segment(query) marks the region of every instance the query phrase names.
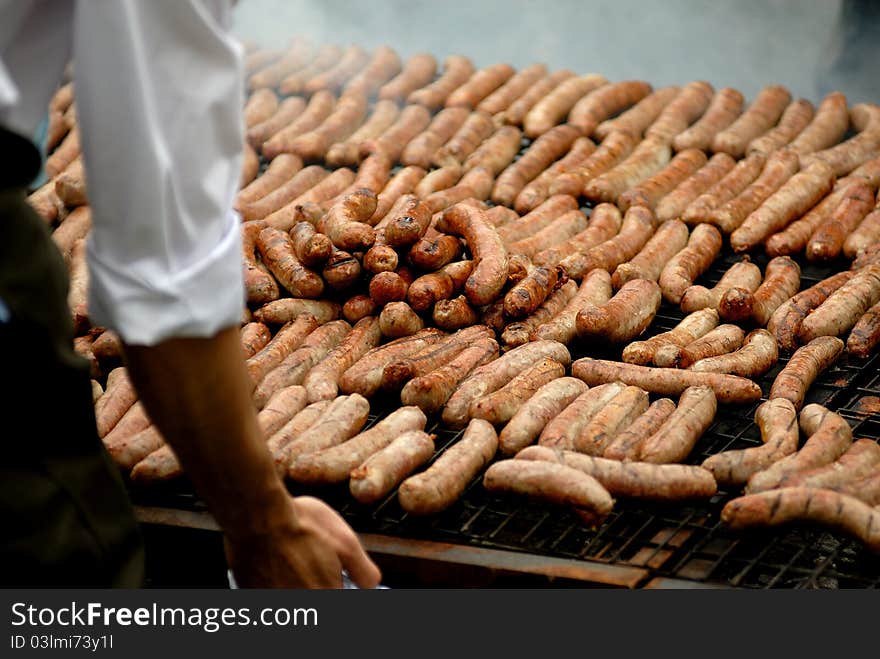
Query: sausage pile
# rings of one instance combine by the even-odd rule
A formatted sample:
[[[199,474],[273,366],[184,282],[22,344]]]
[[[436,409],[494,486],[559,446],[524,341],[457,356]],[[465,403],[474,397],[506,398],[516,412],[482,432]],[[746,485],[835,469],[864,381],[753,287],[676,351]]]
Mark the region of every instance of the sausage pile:
[[[299,38],[284,52],[250,47],[246,56],[245,155],[236,207],[242,218],[243,268],[247,299],[240,333],[260,421],[280,474],[298,484],[348,483],[353,498],[367,505],[393,495],[411,515],[434,514],[451,506],[477,476],[492,491],[516,493],[570,508],[587,524],[600,524],[619,496],[673,501],[746,488],[722,510],[722,521],[733,528],[806,520],[835,527],[880,550],[880,451],[870,440],[855,440],[842,416],[805,400],[812,382],[844,354],[867,359],[880,341],[880,105],[849,105],[841,93],[831,93],[815,107],[777,84],[766,87],[748,105],[740,92],[699,81],[657,89],[642,80],[612,82],[599,75],[497,64],[478,70],[467,57],[449,56],[442,64],[426,53],[403,60],[390,48],[318,46]],[[76,124],[73,82],[59,89],[50,103],[48,181],[28,198],[50,227],[71,272],[70,306],[78,352],[91,361],[98,431],[114,459],[136,484],[177,478],[181,466],[146,415],[121,364],[119,338],[89,323],[84,242],[91,224]],[[694,447],[712,424],[718,407],[762,401],[754,415],[763,445],[714,454],[699,465],[690,464]],[[650,331],[663,304],[678,306],[685,318],[668,332]],[[741,256],[712,287],[702,279],[719,257],[731,250]],[[822,262],[836,275],[802,288],[801,265]],[[459,441],[436,455],[434,424],[464,431]],[[367,428],[376,399],[400,401],[397,409]],[[767,393],[755,382],[782,358],[789,357]]]

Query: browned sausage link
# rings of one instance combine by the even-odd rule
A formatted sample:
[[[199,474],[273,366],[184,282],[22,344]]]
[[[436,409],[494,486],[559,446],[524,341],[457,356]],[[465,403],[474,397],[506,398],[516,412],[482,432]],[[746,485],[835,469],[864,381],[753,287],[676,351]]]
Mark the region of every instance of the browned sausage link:
[[[658,464],[683,461],[690,453],[697,441],[713,422],[717,408],[716,396],[711,386],[688,386],[681,395],[676,409],[656,432],[645,440],[641,446],[639,460]]]
[[[791,177],[757,209],[744,218],[730,237],[731,245],[735,251],[747,251],[783,228],[793,219],[803,214],[830,191],[833,185],[833,172],[823,163],[815,163]],[[737,223],[742,213],[738,213],[722,219],[724,231]],[[733,222],[727,223],[730,218]]]
[[[430,83],[436,73],[437,65],[436,59],[430,54],[420,53],[409,58],[403,66],[403,70],[389,81],[382,85],[378,92],[378,98],[395,101],[401,101],[414,91]]]
[[[386,304],[380,313],[379,318],[380,328],[383,335],[390,338],[406,337],[414,334],[425,327],[425,322],[409,306],[405,301],[393,301]]]
[[[491,492],[510,492],[553,504],[572,507],[581,514],[582,519],[591,525],[598,525],[613,509],[613,500],[605,488],[601,486],[597,480],[583,472],[559,463],[523,460],[501,460],[488,468],[483,479],[484,487]]]
[[[473,111],[445,145],[436,150],[432,157],[432,162],[437,166],[459,165],[463,164],[469,155],[473,153],[482,142],[491,135],[494,130],[494,124],[490,115],[479,111]]]
[[[561,377],[542,385],[516,412],[498,436],[501,452],[505,455],[513,455],[535,441],[545,426],[579,396],[587,390],[587,386],[577,378]]]
[[[479,322],[479,317],[475,310],[468,304],[467,300],[463,295],[453,299],[444,299],[437,302],[432,313],[432,318],[436,326],[447,331],[452,331],[464,328],[475,324]]]
[[[763,217],[779,215],[779,208],[784,213],[794,204],[802,204],[805,197],[810,198],[821,185],[822,177],[820,172],[812,171],[808,174],[804,172],[793,182],[764,210],[751,217],[754,212],[786,183],[798,174],[798,158],[793,152],[782,150],[770,155],[760,175],[740,193],[721,206],[710,211],[707,215],[708,221],[717,226],[726,234],[731,233],[745,224],[746,228],[736,234],[736,245],[745,244],[744,238],[768,221]]]
[[[581,339],[595,338],[612,343],[626,343],[643,332],[654,318],[661,302],[661,294],[656,282],[640,279],[635,279],[625,284],[615,296],[601,306],[587,305],[578,312],[575,321],[577,334]]]
[[[831,166],[837,176],[844,176],[868,161],[877,157],[880,152],[880,107],[872,104],[860,104],[853,107],[850,112],[851,122],[856,129],[861,131],[856,135],[834,147],[805,156],[804,160],[804,167],[817,161],[822,161]]]
[[[351,92],[344,95],[324,121],[312,130],[299,136],[290,143],[289,150],[299,155],[306,161],[318,161],[324,158],[328,148],[334,143],[347,137],[357,129],[363,121],[367,110],[367,98],[363,94]]]
[[[859,357],[867,358],[880,341],[880,301],[866,311],[864,315],[857,321],[850,334],[847,341],[847,352]]]
[[[484,212],[474,207],[459,204],[446,211],[438,223],[438,229],[464,238],[475,261],[475,266],[464,287],[464,293],[471,303],[478,306],[490,303],[498,296],[507,280],[508,260],[507,251],[494,227],[486,220]]]
[[[755,379],[766,372],[775,365],[778,359],[778,350],[775,339],[769,332],[763,329],[757,329],[747,335],[741,348],[733,353],[699,360],[690,366],[691,371],[725,373]]]
[[[293,153],[293,144],[298,137],[318,127],[331,113],[335,105],[334,95],[328,91],[320,91],[312,96],[305,110],[296,119],[263,143],[262,148],[262,155],[270,160],[282,153]]]
[[[589,218],[587,228],[569,239],[563,243],[536,253],[533,257],[535,265],[552,266],[560,264],[562,260],[573,254],[579,253],[583,254],[614,237],[621,228],[622,217],[618,208],[610,204],[599,204],[593,210]]]
[[[575,439],[574,445],[575,451],[595,456],[601,456],[619,432],[630,425],[638,417],[647,410],[649,402],[647,393],[638,387],[628,386],[621,391],[596,413],[584,427]]]
[[[749,143],[775,126],[791,99],[790,92],[782,85],[770,85],[761,90],[748,108],[726,129],[716,134],[712,141],[711,147],[714,152],[725,152],[736,158],[743,156]]]
[[[486,337],[475,341],[444,365],[431,371],[425,375],[412,379],[401,390],[401,401],[406,405],[416,405],[429,414],[439,412],[459,385],[476,368],[498,357],[499,351],[498,343],[494,339]]]
[[[505,124],[521,126],[530,110],[540,101],[565,80],[575,77],[575,73],[567,69],[562,69],[542,78],[533,84],[529,88],[520,98],[515,101],[504,111],[502,119]]]
[[[673,146],[677,152],[689,149],[697,149],[708,151],[715,135],[729,127],[741,114],[744,100],[743,96],[737,89],[726,87],[717,91],[708,106],[704,115],[694,123],[691,127],[675,136]]]
[[[235,206],[239,208],[257,201],[267,196],[295,176],[303,168],[303,162],[298,156],[290,154],[282,154],[273,160],[262,175],[240,191],[236,198]]]
[[[340,308],[337,303],[324,300],[313,300],[298,298],[284,298],[269,302],[258,309],[252,314],[255,321],[271,324],[280,325],[295,319],[300,315],[311,314],[321,323],[326,323],[339,317]]]
[[[684,86],[676,97],[665,107],[656,120],[645,132],[645,138],[653,138],[671,144],[675,136],[683,132],[692,124],[704,114],[710,103],[714,92],[712,85],[704,81],[694,81]]]
[[[549,295],[547,299],[532,313],[521,321],[508,324],[503,330],[501,336],[503,344],[508,348],[521,345],[531,340],[536,340],[534,334],[536,330],[556,317],[565,309],[577,292],[577,284],[572,280],[568,280]]]
[[[400,203],[395,205],[395,211],[385,227],[384,235],[386,244],[395,248],[408,246],[414,244],[423,236],[431,221],[431,213],[429,207],[414,195],[405,195]]]
[[[468,420],[470,404],[475,400],[498,389],[535,362],[548,357],[566,366],[570,363],[570,355],[565,346],[553,341],[533,341],[510,350],[504,356],[477,369],[458,388],[445,405],[442,417],[445,424],[452,427],[463,427]]]
[[[511,379],[507,384],[495,391],[475,400],[470,404],[469,412],[470,418],[482,418],[496,425],[506,423],[523,404],[542,386],[565,375],[565,366],[554,360],[546,358],[535,363]]]
[[[615,382],[600,385],[587,390],[576,398],[555,417],[546,424],[538,439],[538,444],[547,447],[570,450],[574,448],[575,442],[583,429],[594,415],[607,404],[625,388],[623,384]]]
[[[843,341],[836,337],[824,336],[815,339],[795,352],[782,370],[777,376],[771,387],[769,398],[784,398],[790,400],[799,410],[807,392],[820,373],[824,371],[839,358],[843,351],[844,345]]]
[[[328,176],[330,172],[319,166],[315,165],[306,167],[294,174],[292,178],[282,184],[261,198],[249,203],[242,204],[239,209],[244,220],[249,221],[262,219],[289,206],[284,212],[279,214],[289,218],[295,215],[295,205],[290,205]],[[296,221],[290,221],[291,228]],[[283,157],[278,156],[273,163]]]
[[[851,270],[858,270],[873,264],[880,263],[880,244],[870,246],[856,256],[851,266]]]
[[[346,394],[357,393],[367,397],[373,396],[381,387],[384,370],[388,364],[411,357],[444,339],[446,335],[432,327],[421,331],[411,336],[403,337],[371,349],[347,369],[343,373],[339,380],[339,386],[341,391]]]
[[[880,446],[875,441],[863,438],[855,441],[845,453],[833,463],[806,471],[796,472],[784,477],[779,487],[806,487],[838,490],[844,483],[854,481],[868,476],[877,471],[878,464],[880,464]]]
[[[367,97],[373,96],[378,89],[401,71],[401,62],[397,53],[391,48],[387,46],[380,46],[373,53],[370,59],[362,70],[345,84],[343,96],[350,94],[361,94]]]
[[[594,477],[614,495],[665,501],[710,497],[716,493],[717,485],[709,472],[699,467],[687,465],[658,465],[640,462],[623,462],[584,455],[573,451],[555,450],[544,447],[531,447],[517,455],[517,459],[548,461],[567,465]]]
[[[590,74],[578,77],[566,79],[535,104],[525,117],[523,122],[526,135],[533,139],[538,137],[563,121],[578,101],[584,96],[608,82],[602,75]]]
[[[400,435],[387,446],[372,455],[361,465],[351,471],[350,490],[353,497],[358,501],[364,504],[374,503],[391,492],[392,489],[416,469],[427,461],[434,452],[434,435],[430,435],[420,430],[411,430]]]
[[[488,170],[481,168],[471,170],[464,175],[458,184],[449,188],[435,192],[427,196],[424,201],[431,213],[439,213],[459,203],[470,205],[485,212],[486,206],[483,202],[488,196],[494,180]],[[494,227],[494,223],[488,223]]]
[[[858,226],[846,239],[844,243],[843,250],[844,256],[849,259],[855,258],[858,254],[867,250],[872,246],[880,245],[880,208],[876,208],[864,218]]]
[[[556,286],[560,275],[555,267],[539,267],[530,268],[525,277],[518,282],[509,290],[504,299],[505,313],[512,318],[522,318],[534,312]]]
[[[348,252],[334,248],[333,252],[322,270],[322,275],[326,284],[335,290],[346,290],[353,286],[359,279],[362,271],[362,268],[359,262],[353,255]]]
[[[306,100],[294,95],[283,100],[276,111],[272,116],[248,129],[247,134],[247,140],[250,145],[262,153],[264,143],[293,122],[306,110]]]
[[[284,325],[267,345],[252,357],[247,360],[246,367],[249,376],[256,386],[264,378],[266,374],[280,364],[291,352],[297,348],[310,333],[318,327],[317,321],[313,316],[306,314]]]
[[[618,201],[621,210],[626,211],[631,205],[644,205],[654,210],[659,201],[707,163],[706,155],[702,151],[691,149],[679,153],[661,170],[619,196]]]
[[[595,136],[600,140],[604,140],[615,131],[624,131],[640,139],[644,132],[658,117],[663,110],[680,92],[680,87],[670,86],[655,91],[640,101],[633,107],[613,119],[604,121],[598,125],[594,132]]]
[[[244,120],[246,129],[251,127],[271,117],[277,109],[279,102],[277,97],[271,89],[259,89],[248,98],[243,111]]]
[[[343,482],[348,479],[351,471],[356,468],[372,455],[387,446],[400,435],[408,431],[424,429],[426,419],[423,413],[417,408],[409,406],[397,409],[369,429],[360,433],[340,444],[313,452],[299,455],[290,461],[287,474],[293,481],[309,484],[327,484]]]
[[[510,65],[501,63],[493,65],[475,72],[467,81],[451,93],[444,102],[445,107],[463,106],[472,109],[476,107],[481,101],[498,88],[514,75],[515,71]]]
[[[711,308],[707,308],[687,315],[674,329],[656,335],[644,341],[633,342],[624,348],[622,355],[622,361],[629,363],[646,365],[654,361],[656,352],[664,346],[673,346],[682,347],[705,335],[717,326],[719,320],[717,311]],[[660,366],[668,366],[672,364],[656,364]]]
[[[494,176],[508,167],[521,148],[522,134],[520,130],[513,126],[501,126],[464,160],[464,169],[468,170],[478,167],[484,167],[491,171]]]
[[[549,190],[552,195],[564,194],[578,196],[582,194],[585,187],[592,179],[605,173],[618,165],[632,153],[638,142],[638,138],[628,132],[620,131],[614,131],[598,146],[594,153],[590,155],[582,165],[557,176],[551,184]]]
[[[810,124],[798,135],[791,141],[790,148],[800,155],[805,155],[831,147],[838,143],[845,135],[849,126],[849,114],[847,108],[847,101],[845,95],[839,92],[832,92],[823,98]]]
[[[293,244],[288,235],[271,227],[265,227],[258,235],[256,242],[258,248],[266,265],[281,285],[296,297],[317,298],[323,291],[323,283],[318,275],[304,267],[297,258],[294,252]]]
[[[309,65],[312,61],[315,55],[313,44],[306,39],[297,39],[281,57],[269,65],[250,76],[249,81],[249,87],[253,90],[276,87],[287,77]]]
[[[749,479],[745,491],[750,494],[779,487],[783,480],[791,474],[830,464],[842,455],[852,445],[852,431],[844,418],[820,405],[810,403],[800,413],[800,427],[808,439],[800,450],[775,462],[766,469],[756,473]]]
[[[699,275],[706,271],[720,251],[722,244],[722,237],[718,229],[711,225],[705,224],[699,224],[691,233],[687,246],[675,255],[664,267],[659,278],[659,282],[664,299],[674,304],[680,303],[682,296],[687,289]]]
[[[325,211],[346,196],[360,188],[364,188],[371,191],[375,195],[380,194],[390,179],[390,172],[393,161],[383,152],[371,153],[361,162],[354,180],[347,189],[343,191],[334,198],[329,200],[323,204]],[[367,216],[363,221],[368,222],[371,216]]]
[[[407,294],[407,300],[412,308],[419,312],[427,311],[437,302],[448,299],[463,286],[473,267],[473,261],[468,260],[451,263],[438,271],[424,275],[416,279],[409,287]]]
[[[519,212],[524,213],[531,211],[545,201],[550,195],[550,188],[556,178],[572,170],[579,168],[585,164],[597,148],[590,138],[580,137],[573,143],[571,148],[565,156],[551,165],[521,190],[514,202],[514,206]]]
[[[669,144],[658,139],[649,137],[642,141],[624,161],[610,170],[587,183],[583,191],[584,196],[593,201],[603,201],[616,203],[622,193],[662,170],[670,162],[671,152]]]
[[[381,337],[378,320],[373,317],[366,317],[359,321],[337,346],[318,364],[310,370],[303,383],[309,393],[310,402],[334,398],[338,392],[338,380],[344,372],[370,349],[377,345]]]
[[[726,451],[711,456],[702,463],[703,467],[712,472],[719,484],[739,486],[746,483],[752,475],[767,468],[775,462],[797,451],[799,440],[797,412],[791,402],[785,399],[772,399],[759,406],[755,414],[755,422],[760,430],[763,445],[744,449]]]
[[[574,105],[569,114],[568,123],[579,129],[584,136],[592,135],[597,126],[602,122],[620,113],[638,102],[651,93],[652,88],[649,83],[638,80],[629,80],[604,85],[587,94]]]
[[[773,314],[782,304],[793,297],[798,291],[800,287],[800,266],[788,256],[774,257],[766,267],[764,280],[754,294],[751,317],[758,327],[766,327]]]
[[[460,179],[463,173],[463,169],[458,163],[452,163],[430,172],[419,182],[414,191],[415,195],[423,199],[427,197],[435,192],[447,189],[455,185]]]
[[[750,154],[729,171],[706,192],[701,194],[688,205],[681,217],[687,224],[696,224],[713,221],[713,213],[735,198],[745,190],[755,181],[764,169],[767,159],[763,154],[755,152]]]
[[[661,398],[650,405],[647,410],[637,418],[626,428],[619,433],[608,446],[603,454],[605,458],[624,461],[634,461],[638,459],[642,444],[660,428],[666,420],[676,409],[675,403],[670,398]]]
[[[377,206],[375,212],[368,222],[378,229],[379,225],[386,226],[388,222],[383,222],[398,203],[401,198],[412,193],[426,174],[425,170],[419,167],[408,166],[399,170],[388,182],[378,196]]]
[[[381,307],[390,302],[400,301],[405,300],[408,288],[413,278],[411,272],[406,268],[402,267],[396,272],[382,272],[373,276],[369,284],[369,294],[377,306]]]
[[[348,189],[355,182],[355,173],[346,168],[336,170],[329,175],[323,178],[299,197],[278,210],[265,217],[265,221],[268,225],[281,230],[288,231],[295,223],[303,220],[316,222],[325,212],[321,204],[334,200]]]
[[[362,70],[369,60],[369,56],[365,50],[359,46],[354,45],[347,48],[332,66],[305,82],[303,89],[307,94],[313,94],[322,90],[336,91],[357,73]]]
[[[327,236],[336,247],[345,250],[363,250],[372,245],[375,239],[375,230],[364,222],[373,215],[377,202],[376,194],[370,190],[363,188],[349,194],[334,204],[326,214],[318,221],[316,228]]]
[[[308,268],[321,267],[331,255],[333,250],[333,244],[327,236],[317,232],[314,226],[308,222],[300,222],[293,227],[290,232],[294,253],[301,263]]]
[[[442,109],[432,120],[428,127],[422,132],[411,140],[404,149],[400,159],[402,164],[421,167],[426,169],[431,166],[433,157],[436,151],[453,137],[463,125],[470,115],[469,111],[464,107]]]
[[[498,233],[506,244],[510,244],[528,237],[547,227],[555,220],[563,214],[569,211],[578,209],[578,203],[574,197],[567,195],[554,195],[535,209],[514,222],[498,227]]]
[[[581,210],[572,210],[561,215],[545,228],[526,238],[509,244],[509,253],[514,254],[519,254],[530,257],[538,253],[559,246],[587,229],[587,219]]]
[[[874,207],[874,189],[865,182],[851,187],[827,220],[823,221],[815,230],[808,241],[806,248],[806,255],[809,260],[813,261],[830,260],[839,256],[843,248],[844,242]]]
[[[365,141],[361,144],[359,153],[362,158],[375,153],[384,153],[391,163],[399,162],[401,154],[409,142],[426,128],[430,122],[430,111],[419,105],[408,105],[401,112],[397,120],[378,137],[374,139]]]
[[[361,294],[353,296],[342,305],[342,312],[343,316],[349,323],[355,323],[366,316],[375,315],[376,311],[376,306],[372,299],[368,295]]]
[[[444,62],[444,71],[438,79],[425,87],[411,92],[407,97],[407,104],[418,104],[425,107],[429,110],[435,110],[443,106],[448,96],[466,82],[474,72],[473,64],[468,58],[456,55],[450,55]]]
[[[422,515],[441,512],[454,503],[461,495],[470,481],[492,460],[498,447],[498,438],[490,423],[476,419],[471,421],[460,440],[445,450],[435,462],[424,472],[408,478],[400,485],[398,496],[402,508],[409,513]]]
[[[860,479],[842,484],[839,488],[835,488],[838,492],[852,496],[872,506],[880,506],[880,471],[875,471],[875,473]]]
[[[486,97],[475,108],[493,115],[506,111],[512,104],[523,96],[533,85],[546,76],[547,70],[545,64],[533,64],[517,72],[502,85]]]
[[[819,336],[839,336],[849,330],[868,309],[880,300],[880,264],[874,264],[866,267],[856,273],[853,278],[831,294],[823,303],[803,320],[798,335],[802,342],[807,342]]]
[[[672,257],[686,247],[689,234],[687,226],[679,220],[670,220],[663,223],[638,254],[630,261],[620,264],[615,270],[612,277],[612,282],[615,288],[620,288],[628,282],[637,279],[658,280],[663,269]]]
[[[384,100],[376,103],[371,113],[364,123],[348,137],[333,144],[328,148],[324,157],[327,164],[334,167],[358,165],[360,145],[364,142],[378,137],[394,123],[399,116],[400,110],[394,101]]]
[[[719,402],[724,403],[742,403],[753,402],[761,398],[761,389],[757,384],[743,378],[726,374],[704,373],[668,368],[656,368],[588,358],[584,358],[572,363],[572,374],[592,386],[604,383],[617,381],[641,387],[650,392],[665,395],[678,395],[688,387],[706,385],[713,389]]]
[[[798,521],[817,523],[840,531],[859,540],[872,552],[880,552],[880,512],[854,497],[831,491],[795,487],[758,493],[734,499],[725,505],[721,514],[722,522],[730,529],[741,530],[753,527],[772,526]]]
[[[328,70],[338,63],[343,54],[343,50],[336,45],[325,45],[320,48],[313,59],[303,67],[286,75],[279,83],[278,87],[281,94],[286,95],[301,93],[306,83],[314,77]]]
[[[815,109],[811,102],[804,99],[799,99],[790,104],[783,113],[777,126],[749,143],[747,151],[757,151],[768,154],[787,145],[801,132],[805,129],[812,119],[815,113]]]
[[[762,280],[760,268],[756,265],[748,261],[742,261],[733,264],[724,274],[716,285],[711,289],[697,285],[689,287],[681,298],[680,305],[683,312],[688,313],[709,307],[719,309],[719,302],[727,291],[734,288],[742,288],[750,292],[756,291]]]
[[[822,281],[815,285],[795,295],[776,309],[767,324],[768,330],[773,333],[781,350],[788,352],[795,350],[798,344],[797,339],[801,324],[806,315],[819,306],[835,291],[852,278],[854,272],[842,272]]]
[[[700,360],[729,353],[740,348],[744,342],[745,332],[734,324],[723,324],[713,329],[701,337],[681,347],[665,346],[659,349],[655,356],[655,363],[664,367],[675,367],[686,368]]]
[[[435,238],[421,238],[409,251],[408,258],[413,265],[425,271],[435,271],[454,261],[462,253],[462,245],[460,239],[456,236],[445,234],[438,234]]]

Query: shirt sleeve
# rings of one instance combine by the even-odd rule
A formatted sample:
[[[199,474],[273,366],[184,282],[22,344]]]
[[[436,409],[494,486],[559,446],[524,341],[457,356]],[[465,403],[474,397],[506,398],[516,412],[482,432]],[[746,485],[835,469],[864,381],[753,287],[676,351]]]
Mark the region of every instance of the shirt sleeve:
[[[239,179],[243,138],[243,75],[240,48],[224,29],[229,17],[229,3],[194,0],[90,0],[78,3],[74,25],[77,108],[94,227],[88,242],[90,316],[94,323],[116,330],[129,344],[152,345],[171,337],[208,337],[240,321],[244,302],[239,218],[231,208]]]

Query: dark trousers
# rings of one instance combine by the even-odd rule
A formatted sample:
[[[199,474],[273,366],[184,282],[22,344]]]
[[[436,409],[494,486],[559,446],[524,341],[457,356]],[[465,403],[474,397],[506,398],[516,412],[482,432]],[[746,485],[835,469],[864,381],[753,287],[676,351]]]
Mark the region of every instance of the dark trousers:
[[[24,186],[35,174],[9,165],[22,162],[32,169],[36,149],[28,142],[0,128],[0,152],[6,164],[0,168],[0,344],[4,384],[0,391],[0,587],[138,587],[143,582],[143,553],[141,536],[123,483],[97,435],[88,366],[73,350],[73,325],[66,301],[68,286],[66,267],[44,221],[26,204]]]

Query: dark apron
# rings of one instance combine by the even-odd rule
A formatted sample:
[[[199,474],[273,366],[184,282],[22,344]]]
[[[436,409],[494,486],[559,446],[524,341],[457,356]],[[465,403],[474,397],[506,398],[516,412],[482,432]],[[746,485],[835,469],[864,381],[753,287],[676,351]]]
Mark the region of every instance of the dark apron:
[[[39,171],[40,155],[29,141],[0,128],[0,342],[5,383],[0,400],[0,587],[139,587],[143,580],[143,553],[141,537],[124,485],[97,435],[87,361],[74,352],[72,319],[66,303],[68,284],[67,269],[44,221],[27,205],[24,189]]]

